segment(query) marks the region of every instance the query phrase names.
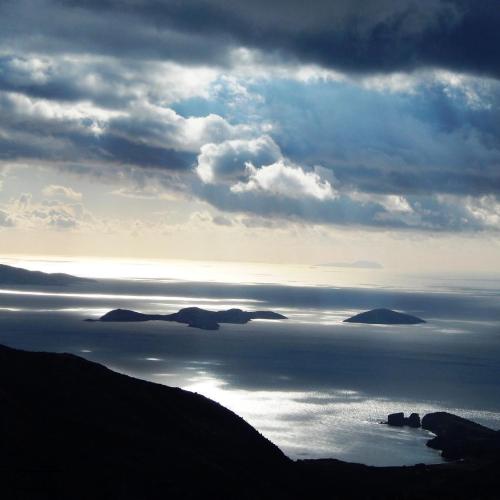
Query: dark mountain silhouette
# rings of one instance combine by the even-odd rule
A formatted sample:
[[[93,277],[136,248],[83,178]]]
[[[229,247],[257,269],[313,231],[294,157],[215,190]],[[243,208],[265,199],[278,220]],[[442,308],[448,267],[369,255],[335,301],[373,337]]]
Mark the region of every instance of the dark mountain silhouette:
[[[500,487],[498,456],[434,466],[392,467],[373,467],[330,460],[291,461],[274,445],[235,414],[203,396],[125,376],[71,354],[33,353],[0,346],[0,494],[2,499],[88,500],[101,498],[127,500],[192,499],[205,498],[255,500],[259,499],[288,500],[333,498],[358,500],[365,499],[495,499]],[[453,424],[454,419],[446,418],[428,422],[432,427]]]
[[[24,269],[1,264],[0,265],[0,285],[49,285],[64,286],[79,283],[92,282],[96,281],[86,278],[82,278],[62,273],[46,273],[38,271],[31,271]]]
[[[129,310],[121,309],[112,310],[101,317],[98,321],[107,322],[131,322],[154,321],[172,321],[187,324],[192,327],[208,330],[217,330],[221,323],[245,324],[254,319],[282,320],[287,318],[280,314],[270,311],[261,311],[249,312],[238,309],[231,309],[224,311],[210,311],[195,307],[189,307],[180,310],[176,313],[166,315],[150,314],[145,314]]]
[[[346,322],[354,323],[375,324],[391,325],[404,324],[408,325],[413,324],[425,323],[425,321],[417,317],[410,315],[383,308],[379,308],[358,314],[343,321]]]
[[[0,417],[0,473],[13,470],[14,484],[22,490],[27,482],[39,488],[49,487],[55,498],[151,498],[170,498],[168,492],[188,493],[192,490],[207,491],[214,487],[231,490],[234,484],[246,482],[258,491],[266,483],[267,472],[287,465],[290,461],[279,449],[238,416],[217,403],[197,394],[128,377],[73,355],[25,352],[0,346],[0,398],[2,411]],[[96,484],[90,486],[92,479],[106,486],[95,496],[81,493],[90,487],[95,495]],[[153,479],[158,490],[156,495],[149,491],[149,484]],[[33,491],[22,498],[44,498]],[[6,486],[0,483],[0,493]],[[57,494],[60,488],[66,495]]]

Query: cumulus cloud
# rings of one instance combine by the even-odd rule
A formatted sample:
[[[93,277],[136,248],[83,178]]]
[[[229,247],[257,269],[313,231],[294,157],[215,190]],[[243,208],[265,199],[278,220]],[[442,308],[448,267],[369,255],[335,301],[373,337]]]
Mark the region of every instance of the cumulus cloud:
[[[398,213],[402,214],[412,213],[413,209],[408,201],[404,196],[398,195],[383,195],[368,193],[353,192],[350,195],[353,200],[364,202],[374,202],[384,207],[389,213]]]
[[[273,162],[281,157],[281,152],[279,147],[268,134],[254,139],[238,139],[221,142],[220,144],[210,143],[203,145],[198,156],[198,160],[196,171],[203,182],[208,183],[213,183],[223,181],[233,181],[242,177],[245,173],[246,163],[267,164]]]
[[[231,140],[216,144],[212,143],[202,146],[196,168],[196,172],[204,184],[221,184],[230,185],[230,190],[234,193],[241,193],[254,191],[271,195],[297,199],[310,197],[320,200],[326,200],[334,197],[335,193],[329,181],[324,179],[315,171],[308,171],[284,158],[278,145],[267,134],[256,139],[244,140]]]
[[[500,201],[497,197],[491,196],[484,196],[476,197],[468,196],[464,198],[460,198],[452,195],[440,195],[437,199],[446,207],[454,207],[455,210],[462,223],[469,224],[473,221],[484,228],[500,230]]]
[[[218,143],[236,137],[244,136],[252,133],[252,127],[244,124],[233,125],[221,116],[212,113],[201,117],[194,116],[186,117],[180,115],[170,108],[155,105],[149,102],[133,103],[126,114],[110,119],[105,126],[106,133],[133,142],[159,148],[169,148],[179,151],[197,153],[203,145],[214,142]]]
[[[251,163],[246,163],[246,168],[248,179],[232,186],[231,189],[234,193],[240,193],[248,191],[255,191],[266,192],[275,195],[298,199],[311,197],[320,200],[326,200],[334,197],[335,193],[332,187],[328,181],[324,180],[315,172],[306,172],[299,166],[288,163],[283,158],[275,163],[257,168]]]
[[[273,139],[280,145],[283,155],[292,159],[295,163],[312,165],[319,164],[335,173],[337,189],[344,185],[354,191],[392,195],[446,193],[482,195],[500,192],[500,84],[491,80],[469,79],[429,78],[414,81],[413,92],[398,92],[370,89],[347,82],[328,82],[318,81],[305,84],[288,80],[278,80],[252,86],[263,96],[265,104],[255,106],[263,121],[280,123],[273,131]]]
[[[380,228],[409,231],[452,232],[469,232],[489,230],[500,231],[498,219],[498,202],[493,203],[492,197],[469,197],[464,201],[462,197],[454,195],[416,195],[403,199],[395,195],[368,195],[360,197],[358,192],[338,191],[324,198],[302,194],[299,198],[289,196],[290,192],[285,190],[288,195],[282,195],[281,191],[273,194],[260,188],[250,189],[235,189],[223,184],[202,184],[197,186],[196,194],[219,210],[239,214],[245,214],[249,220],[267,221],[272,226],[284,221],[302,222],[308,224],[330,224],[344,226]],[[302,186],[298,189],[306,189]]]
[[[112,193],[135,198],[195,197],[222,211],[209,221],[228,226],[224,212],[241,214],[242,220],[275,226],[276,220],[291,219],[312,223],[453,231],[497,228],[500,190],[500,110],[499,35],[500,11],[494,0],[374,0],[317,0],[307,4],[300,0],[244,1],[141,2],[49,0],[0,2],[0,163],[53,166],[64,172],[89,176],[112,185]],[[23,195],[6,207],[0,224],[40,225],[74,229],[91,222],[79,194],[61,182],[44,188],[45,204]]]
[[[13,160],[34,158],[54,162],[103,162],[173,170],[185,170],[190,168],[201,146],[214,141],[218,142],[252,134],[252,127],[244,124],[233,125],[220,116],[212,114],[202,117],[182,117],[173,110],[147,102],[135,103],[120,112],[100,109],[84,103],[72,105],[44,99],[37,99],[15,93],[0,93],[0,111],[2,115],[0,126],[0,159]]]
[[[71,200],[78,201],[82,199],[82,193],[78,192],[74,190],[70,187],[59,185],[50,185],[43,188],[42,192],[45,196],[49,197],[53,197],[66,198]]]
[[[11,224],[23,229],[35,229],[46,228],[60,230],[69,230],[87,227],[91,227],[96,228],[96,220],[82,203],[70,201],[53,199],[47,199],[40,201],[35,201],[31,193],[23,193],[5,205],[3,212]]]

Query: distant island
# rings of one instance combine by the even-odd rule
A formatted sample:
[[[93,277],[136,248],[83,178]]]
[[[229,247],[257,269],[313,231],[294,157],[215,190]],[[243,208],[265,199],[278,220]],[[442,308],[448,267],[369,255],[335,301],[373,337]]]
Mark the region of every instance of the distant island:
[[[281,320],[289,318],[272,311],[260,311],[250,312],[235,308],[223,311],[211,311],[195,307],[188,307],[180,310],[176,313],[164,315],[156,314],[145,314],[131,310],[121,309],[116,309],[107,313],[97,320],[86,320],[90,321],[113,322],[134,322],[157,321],[165,321],[182,323],[194,328],[198,328],[206,330],[216,330],[220,328],[220,323],[241,324],[245,324],[254,319]]]
[[[383,308],[378,308],[358,314],[349,318],[344,320],[344,322],[353,323],[373,324],[390,325],[408,325],[426,323],[423,319],[407,314]]]
[[[500,487],[499,431],[488,429],[451,414],[437,413],[425,415],[421,426],[434,432],[438,440],[446,440],[432,445],[461,460],[444,464],[395,467],[373,467],[330,459],[290,460],[273,444],[236,414],[208,398],[180,389],[147,382],[118,373],[74,355],[23,351],[0,346],[0,398],[2,405],[2,444],[0,451],[2,478],[0,489],[1,499],[60,499],[119,498],[123,500],[147,500],[213,498],[220,500],[293,500],[335,498],[350,500],[375,500],[400,499],[414,500],[445,499],[461,500],[497,498]]]
[[[347,262],[329,262],[325,263],[317,264],[318,267],[332,267],[342,268],[365,269],[382,269],[383,267],[381,264],[375,261],[363,260],[357,260],[359,261]]]
[[[32,271],[21,268],[0,264],[0,285],[38,285],[65,286],[80,283],[84,283],[95,282],[95,280],[77,277],[72,275],[61,273],[46,273],[38,271]]]

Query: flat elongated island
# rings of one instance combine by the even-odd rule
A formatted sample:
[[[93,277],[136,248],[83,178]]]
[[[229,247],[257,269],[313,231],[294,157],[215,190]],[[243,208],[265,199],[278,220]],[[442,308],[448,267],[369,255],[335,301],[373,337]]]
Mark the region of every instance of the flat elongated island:
[[[216,330],[220,328],[220,323],[245,324],[254,319],[279,320],[287,319],[287,317],[272,311],[258,311],[250,312],[235,308],[224,311],[211,311],[195,307],[188,307],[180,310],[176,313],[163,315],[159,314],[145,314],[131,310],[117,309],[110,311],[97,320],[103,322],[134,322],[157,321],[168,321],[186,324],[191,327],[207,330]]]

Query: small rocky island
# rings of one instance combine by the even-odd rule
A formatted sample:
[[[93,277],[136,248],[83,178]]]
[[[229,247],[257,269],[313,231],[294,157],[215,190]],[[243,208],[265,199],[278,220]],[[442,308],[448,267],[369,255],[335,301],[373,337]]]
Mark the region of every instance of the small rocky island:
[[[206,330],[216,330],[220,328],[220,323],[241,324],[245,324],[254,319],[279,320],[287,319],[287,317],[272,311],[258,311],[250,312],[235,308],[223,311],[211,311],[195,307],[188,307],[180,310],[176,313],[164,315],[158,314],[145,314],[131,310],[119,309],[113,310],[107,313],[97,320],[103,322],[134,322],[157,321],[165,321],[182,323],[194,328],[198,328]]]
[[[417,428],[421,427],[421,421],[420,417],[418,413],[412,413],[409,417],[405,417],[404,412],[399,412],[388,415],[387,422],[384,422],[388,425],[398,427],[408,426],[413,428]]]
[[[425,323],[423,319],[407,314],[384,308],[378,308],[358,314],[347,319],[343,322],[354,323],[390,325],[409,325]]]

